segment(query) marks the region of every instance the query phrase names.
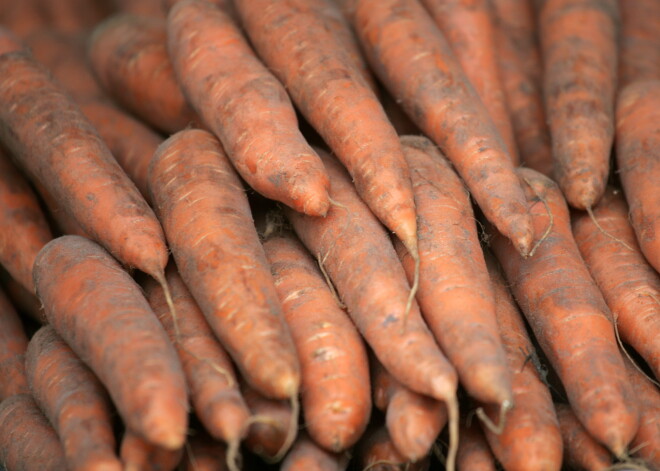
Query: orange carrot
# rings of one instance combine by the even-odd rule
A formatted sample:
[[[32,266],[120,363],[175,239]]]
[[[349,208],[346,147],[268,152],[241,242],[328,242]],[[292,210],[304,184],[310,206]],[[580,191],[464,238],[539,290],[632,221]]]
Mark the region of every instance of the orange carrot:
[[[657,188],[660,177],[660,116],[660,80],[637,83],[627,87],[620,93],[617,105],[617,138],[616,155],[622,184],[630,209],[630,219],[641,249],[649,263],[660,273],[660,195]]]
[[[31,391],[35,400],[53,426],[63,445],[68,469],[74,471],[92,470],[103,471],[122,471],[122,466],[115,452],[115,441],[113,429],[111,404],[106,392],[100,382],[58,335],[50,325],[40,329],[31,339],[26,354],[26,371]]]
[[[316,263],[291,232],[268,237],[264,244],[264,249],[271,266],[271,270],[287,323],[291,330],[301,364],[301,379],[302,405],[307,430],[316,443],[331,451],[340,452],[353,445],[363,433],[368,423],[371,409],[368,360],[363,341],[350,319],[339,306]]]
[[[564,462],[573,469],[579,469],[589,471],[605,471],[612,465],[612,459],[610,454],[607,449],[595,441],[583,427],[573,413],[568,405],[558,404],[556,408],[564,444]]]
[[[522,259],[508,241],[498,233],[493,235],[492,246],[515,296],[539,343],[565,387],[572,408],[589,433],[619,456],[623,456],[637,429],[639,417],[639,410],[626,376],[623,361],[617,347],[610,311],[584,263],[572,235],[567,206],[556,184],[546,177],[530,169],[519,169],[519,175],[525,181],[530,213],[533,219],[536,238],[536,255],[527,259]]]
[[[513,240],[520,252],[525,255],[529,252],[533,235],[529,216],[525,210],[524,195],[503,141],[483,104],[463,73],[445,38],[417,0],[344,0],[356,31],[373,69],[420,128],[437,143],[454,165],[487,218],[504,234]]]
[[[257,58],[230,17],[215,6],[203,0],[182,0],[174,6],[168,16],[168,47],[177,77],[187,98],[207,127],[218,136],[237,171],[251,187],[263,195],[310,215],[324,216],[329,208],[327,176],[318,157],[299,131],[295,112],[284,88]]]
[[[657,387],[650,382],[626,357],[625,362],[630,382],[634,390],[642,412],[639,429],[631,444],[630,448],[634,455],[640,458],[652,469],[660,469],[660,392]]]
[[[457,458],[457,471],[496,471],[495,457],[489,447],[485,437],[475,421],[469,426],[461,425],[460,433],[461,439],[459,446]]]
[[[182,471],[226,471],[226,448],[224,444],[215,441],[202,431],[196,430],[193,436],[190,437],[186,446],[186,451],[182,465]]]
[[[360,470],[367,471],[395,471],[403,469],[407,471],[425,471],[429,469],[429,458],[422,459],[415,463],[408,462],[396,449],[385,427],[375,428],[368,430],[359,444],[356,456],[356,460]]]
[[[634,1],[618,0],[621,17],[621,31],[619,43],[619,72],[618,76],[620,90],[633,82],[649,80],[660,80],[660,38],[658,34],[660,27],[660,4],[655,0],[638,0]]]
[[[124,466],[124,471],[174,471],[177,466],[180,462],[183,455],[183,449],[179,448],[173,450],[161,448],[146,441],[137,434],[128,429],[125,433],[121,443],[120,454],[122,462]]]
[[[660,378],[660,350],[657,343],[660,338],[660,276],[645,260],[636,241],[634,233],[628,219],[628,207],[619,190],[608,188],[600,202],[593,210],[593,220],[587,213],[576,215],[572,224],[574,236],[584,260],[614,316],[622,340],[633,347],[651,366],[656,376]]]
[[[13,34],[10,30],[0,26],[0,55],[10,52],[20,51],[24,47],[19,38]],[[0,25],[2,25],[1,21]]]
[[[135,282],[108,253],[95,243],[78,236],[64,236],[51,242],[44,247],[35,261],[34,276],[38,295],[44,305],[48,321],[77,354],[95,373],[106,387],[126,424],[153,444],[169,449],[177,449],[183,445],[187,423],[187,401],[184,376],[173,347]]]
[[[299,435],[291,450],[283,462],[280,469],[283,471],[344,471],[348,464],[348,457],[347,453],[339,454],[329,452],[318,446],[306,433],[302,432]]]
[[[89,235],[71,215],[70,213],[66,212],[65,205],[58,202],[46,188],[37,181],[33,180],[32,182],[35,188],[48,210],[48,212],[53,221],[54,227],[60,234],[64,234],[77,235],[88,238],[92,238]]]
[[[34,32],[47,27],[47,20],[37,4],[39,0],[26,0],[18,2],[13,0],[4,0],[0,6],[0,25],[5,25],[11,29],[15,34],[22,38],[26,37]]]
[[[604,191],[609,171],[609,160],[613,139],[613,103],[616,84],[618,11],[616,0],[543,0],[539,19],[544,75],[544,92],[550,130],[554,163],[554,174],[569,204],[578,209],[591,208],[598,202]]]
[[[27,379],[25,374],[24,357],[28,342],[23,326],[17,313],[4,293],[0,288],[0,379],[0,401],[14,395],[29,393]]]
[[[232,18],[236,19],[237,15],[235,11],[233,0],[205,0],[210,3],[222,10]],[[161,7],[163,11],[167,14],[173,8],[175,4],[180,2],[182,0],[161,0]]]
[[[29,291],[15,280],[11,278],[3,279],[2,287],[5,291],[5,293],[11,302],[21,314],[25,314],[40,324],[45,324],[46,322],[45,316],[40,302],[36,295]]]

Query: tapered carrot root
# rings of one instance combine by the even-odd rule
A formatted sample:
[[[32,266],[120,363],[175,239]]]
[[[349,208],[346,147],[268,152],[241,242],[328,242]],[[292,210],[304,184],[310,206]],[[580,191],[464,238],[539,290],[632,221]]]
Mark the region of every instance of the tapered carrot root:
[[[531,248],[532,232],[530,220],[525,208],[524,195],[504,143],[481,101],[463,73],[446,40],[421,5],[415,0],[347,0],[350,17],[373,69],[422,130],[437,143],[454,165],[487,218],[496,225],[501,232],[513,240],[520,252],[526,255]]]
[[[652,384],[627,358],[624,358],[629,378],[638,400],[642,411],[639,428],[636,435],[631,443],[630,448],[634,455],[640,457],[652,469],[660,469],[660,393],[656,385]]]
[[[186,451],[182,465],[182,471],[225,471],[228,469],[226,463],[226,446],[219,442],[215,441],[205,433],[200,431],[195,431],[195,434],[189,438],[186,447]]]
[[[484,402],[492,403],[508,409],[512,404],[511,379],[495,318],[495,307],[492,290],[478,236],[469,196],[464,186],[449,164],[431,141],[423,137],[406,136],[401,139],[411,172],[416,205],[418,213],[420,245],[420,286],[417,297],[424,318],[444,352],[457,370],[461,383],[472,396]],[[413,260],[400,245],[395,246],[411,281],[414,270]]]
[[[41,412],[30,395],[26,394],[19,394],[0,402],[0,461],[7,470],[23,470],[60,471],[67,469],[63,448],[55,432]]]
[[[660,177],[660,80],[632,84],[620,92],[617,104],[617,138],[616,155],[622,184],[630,209],[630,220],[641,249],[649,263],[660,273],[660,194],[657,190]]]
[[[567,206],[556,184],[546,177],[530,169],[518,169],[519,175],[526,181],[527,195],[537,237],[537,247],[535,255],[526,260],[521,258],[507,240],[499,234],[493,234],[492,246],[515,296],[537,339],[565,388],[572,408],[589,433],[619,456],[623,456],[637,429],[639,417],[639,410],[625,372],[623,361],[617,347],[610,311],[584,263],[572,235]]]
[[[273,2],[269,0],[240,0],[235,2],[244,26],[258,53],[280,79],[302,112],[324,139],[351,175],[359,194],[378,218],[403,241],[413,253],[417,253],[417,232],[414,202],[408,169],[396,134],[377,98],[355,64],[344,42],[329,26],[334,17],[328,14],[334,2],[326,0],[289,0],[285,2]]]
[[[35,262],[34,275],[38,295],[44,305],[48,321],[77,354],[96,374],[108,390],[119,412],[127,425],[153,444],[174,450],[182,446],[187,425],[187,402],[185,380],[174,349],[143,296],[139,287],[111,256],[95,243],[78,236],[65,236],[51,242],[42,249]]]
[[[112,420],[112,408],[106,392],[100,382],[49,325],[40,329],[31,339],[26,355],[26,371],[31,392],[35,400],[56,431],[64,448],[68,469],[75,471],[122,471],[122,466],[114,450],[115,444]]]
[[[461,439],[459,443],[459,447],[457,457],[457,471],[496,471],[495,457],[490,449],[483,433],[475,421],[469,426],[461,425],[460,432]]]
[[[197,120],[195,113],[187,103],[177,82],[167,50],[166,24],[163,19],[128,14],[114,16],[98,26],[91,37],[89,47],[89,57],[95,73],[106,90],[125,107],[155,127],[169,133],[177,132]]]
[[[128,429],[124,435],[121,445],[120,452],[121,459],[124,466],[124,471],[174,471],[183,456],[183,449],[179,448],[173,450],[161,448],[146,441],[137,434]]]
[[[338,454],[329,452],[325,450],[315,443],[305,432],[299,434],[291,450],[283,462],[280,469],[283,471],[344,471],[348,464],[348,457],[347,453]]]
[[[618,0],[621,17],[621,31],[619,43],[619,68],[618,81],[620,90],[634,82],[639,82],[649,80],[660,80],[660,38],[657,33],[660,28],[660,3],[654,0],[640,0],[634,1]]]
[[[557,412],[564,444],[564,460],[571,468],[582,469],[589,471],[605,471],[611,466],[612,460],[610,452],[604,447],[594,440],[580,423],[571,410],[569,406],[560,403],[557,407]]]
[[[50,229],[36,197],[28,183],[21,174],[12,164],[7,156],[0,151],[0,264],[18,281],[30,292],[34,292],[34,286],[32,280],[32,266],[39,250],[53,238]]]
[[[366,471],[392,471],[402,469],[409,471],[424,471],[429,469],[429,459],[425,458],[415,463],[410,463],[396,448],[385,427],[368,430],[358,445],[356,455],[356,459],[359,469]]]
[[[298,395],[300,373],[296,350],[285,322],[268,264],[253,223],[251,211],[241,183],[217,139],[208,132],[200,130],[185,130],[171,137],[160,146],[151,163],[149,175],[149,186],[180,273],[200,307],[209,324],[248,382],[265,396],[283,399]]]
[[[266,239],[264,249],[269,262],[283,310],[297,348],[301,364],[301,379],[302,403],[307,431],[318,444],[327,449],[336,452],[342,451],[354,444],[365,430],[371,411],[369,372],[367,356],[363,341],[349,317],[343,312],[314,260],[291,232]]]
[[[656,376],[660,378],[660,350],[657,345],[660,338],[660,277],[646,261],[641,253],[628,219],[629,210],[619,190],[608,188],[599,204],[593,209],[593,220],[586,212],[575,217],[572,224],[574,236],[584,260],[613,314],[622,340],[634,348],[651,366]]]
[[[618,11],[616,0],[546,0],[542,5],[539,21],[544,73],[544,92],[552,143],[555,176],[569,204],[575,208],[582,209],[593,207],[601,197],[604,191],[609,171],[609,158],[613,140],[613,111],[616,80]]]
[[[168,16],[168,47],[177,77],[187,98],[207,127],[217,135],[237,171],[251,187],[268,198],[282,202],[298,211],[317,216],[324,216],[329,208],[327,176],[318,157],[300,133],[294,109],[284,88],[256,57],[232,19],[220,9],[203,0],[182,0],[174,6]]]
[[[4,292],[0,288],[0,378],[0,402],[13,395],[29,393],[27,379],[25,374],[24,357],[28,344],[28,340],[22,324],[18,315]]]
[[[147,297],[151,306],[173,343],[181,360],[189,388],[192,404],[197,416],[214,438],[236,444],[242,438],[250,412],[241,396],[231,360],[219,343],[189,291],[176,271],[172,264],[168,269],[166,275],[176,313],[176,319],[173,318],[163,288],[153,281],[146,286]]]

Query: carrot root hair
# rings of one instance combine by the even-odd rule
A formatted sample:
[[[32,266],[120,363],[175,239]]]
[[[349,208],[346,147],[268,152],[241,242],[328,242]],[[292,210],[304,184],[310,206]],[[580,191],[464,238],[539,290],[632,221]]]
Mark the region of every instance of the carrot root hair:
[[[508,412],[513,406],[512,402],[506,400],[501,404],[500,409],[498,423],[497,425],[489,418],[482,407],[477,408],[475,412],[477,416],[488,429],[493,433],[500,436],[503,431],[506,424],[506,416]]]
[[[330,252],[327,252],[323,258],[319,252],[317,255],[317,261],[320,269],[327,285],[332,295],[337,303],[342,309],[346,309],[346,305],[342,302],[335,287],[324,266],[328,256]]]
[[[551,232],[554,225],[554,216],[551,211],[546,199],[536,191],[529,181],[526,178],[522,178],[525,182],[544,205],[548,215],[549,219],[548,226],[544,232],[541,238],[537,241],[529,252],[526,258],[532,257],[543,242],[548,237]]]
[[[419,251],[416,245],[412,251],[407,247],[409,252],[413,259],[414,263],[414,270],[413,283],[410,290],[406,305],[402,327],[401,334],[405,333],[407,326],[407,322],[409,315],[411,309],[417,293],[419,288],[420,270],[420,260]]]
[[[299,414],[300,412],[300,402],[298,398],[298,394],[291,394],[290,401],[292,413],[290,425],[285,438],[284,442],[279,450],[272,460],[274,462],[280,462],[284,456],[293,444],[297,434]]]
[[[236,439],[228,441],[227,444],[226,462],[227,466],[230,471],[239,471],[242,467],[242,457],[240,451],[240,439],[236,437]]]
[[[172,318],[175,334],[175,338],[178,344],[180,337],[180,331],[178,323],[178,315],[174,304],[169,285],[165,276],[164,272],[158,271],[156,277],[155,275],[156,280],[160,285],[163,290],[166,302],[170,311],[170,314]]]
[[[365,467],[364,467],[362,471],[368,471],[377,466],[382,465],[389,465],[397,468],[403,463],[398,463],[390,460],[386,460],[382,459],[384,460],[378,460],[374,462],[369,464]],[[408,465],[408,463],[405,464]]]
[[[587,207],[586,210],[590,218],[596,226],[600,232],[623,246],[627,249],[634,252],[635,250],[629,245],[624,241],[616,237],[612,234],[604,230],[600,224],[595,216],[591,207]]]
[[[615,336],[620,349],[621,349],[634,368],[642,375],[653,384],[660,389],[660,383],[659,383],[645,372],[643,370],[632,357],[627,350],[624,345],[620,336],[618,328],[618,319],[616,315],[613,315],[613,324]],[[652,294],[651,296],[655,298]]]
[[[458,401],[455,395],[454,396],[446,399],[445,401],[448,413],[449,439],[449,443],[446,461],[446,471],[455,471],[457,452],[458,452],[459,438],[459,410]]]

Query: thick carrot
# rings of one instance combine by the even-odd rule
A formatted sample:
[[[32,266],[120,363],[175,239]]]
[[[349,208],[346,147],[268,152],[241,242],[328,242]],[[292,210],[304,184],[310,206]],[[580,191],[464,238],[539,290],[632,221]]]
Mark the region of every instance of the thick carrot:
[[[554,163],[554,175],[570,205],[579,209],[592,208],[598,201],[604,192],[609,170],[609,160],[614,134],[613,118],[614,98],[616,83],[618,10],[616,0],[543,0],[539,20],[544,76],[544,96],[550,130]]]
[[[655,0],[638,0],[634,1],[618,0],[621,17],[621,32],[619,40],[619,61],[618,78],[620,90],[634,82],[649,80],[660,80],[660,38],[658,34],[660,27],[660,4]]]
[[[406,136],[401,138],[412,179],[418,220],[420,244],[420,285],[417,297],[424,318],[442,349],[458,372],[460,381],[470,395],[484,402],[496,404],[507,410],[512,404],[511,378],[495,318],[495,307],[492,289],[478,235],[472,208],[467,190],[449,163],[429,139],[419,136]],[[411,281],[414,269],[413,261],[401,246],[397,245],[397,251]]]
[[[494,471],[497,469],[495,459],[483,433],[476,422],[473,421],[469,426],[462,424],[460,430],[461,439],[459,443],[459,447],[457,457],[457,471]]]
[[[403,469],[407,471],[424,471],[428,470],[430,461],[427,457],[414,463],[408,462],[404,456],[399,453],[394,444],[385,427],[376,428],[368,430],[358,445],[355,459],[360,470],[367,471],[395,471]]]
[[[44,326],[31,339],[26,354],[26,373],[33,397],[53,426],[63,445],[68,469],[74,471],[122,471],[122,466],[115,452],[115,441],[113,428],[112,407],[106,392],[97,378],[58,335],[51,326]]]
[[[657,343],[660,338],[660,276],[645,260],[636,241],[634,233],[628,219],[628,208],[621,192],[610,187],[593,211],[593,219],[586,213],[575,215],[572,223],[573,233],[583,258],[614,316],[622,340],[634,348],[651,366],[656,376],[660,378],[660,350]]]
[[[34,271],[35,283],[49,322],[76,353],[96,374],[108,390],[119,412],[127,425],[153,444],[169,449],[177,449],[183,445],[187,423],[187,401],[184,376],[175,351],[136,283],[106,251],[96,244],[79,236],[65,236],[48,243],[36,258]]]
[[[78,34],[85,34],[90,30],[100,21],[112,11],[107,1],[71,0],[59,0],[54,2],[47,0],[37,0],[37,4],[49,27],[60,32],[71,35]],[[142,0],[136,3],[145,2]]]
[[[46,322],[45,316],[40,302],[36,295],[29,291],[15,280],[11,278],[3,279],[2,287],[11,302],[21,314],[24,314],[41,324],[45,324]]]
[[[347,5],[352,22],[373,69],[420,128],[441,147],[444,153],[453,163],[487,218],[496,225],[501,232],[513,240],[520,252],[526,255],[530,249],[533,234],[529,217],[525,210],[524,194],[516,177],[506,147],[488,113],[462,71],[445,38],[417,0],[343,0]]]
[[[149,174],[149,187],[182,278],[186,283],[211,327],[248,382],[265,396],[282,399],[297,395],[300,382],[300,371],[296,351],[283,315],[269,267],[253,223],[251,212],[243,187],[217,139],[207,131],[186,129],[172,136],[161,145],[152,159]]]
[[[494,11],[490,0],[420,0],[429,12],[451,46],[452,50],[462,69],[495,123],[514,165],[519,165],[520,161],[511,120],[505,99],[504,91],[497,60],[496,40]]]
[[[168,16],[168,47],[177,77],[187,98],[206,125],[218,136],[237,171],[251,187],[268,198],[282,202],[298,211],[317,216],[325,215],[329,207],[327,176],[318,157],[299,131],[296,115],[285,89],[256,57],[232,19],[226,13],[204,0],[182,0],[173,7]]]
[[[627,87],[620,93],[617,104],[617,135],[616,156],[622,184],[630,209],[630,220],[641,249],[649,263],[660,273],[660,194],[657,190],[658,181],[660,181],[660,123],[660,80],[641,82]]]
[[[270,264],[277,291],[300,358],[302,403],[307,431],[318,444],[331,451],[340,452],[353,445],[363,433],[369,421],[371,407],[368,359],[362,338],[346,313],[342,311],[316,263],[292,232],[268,238],[264,243],[264,249]]]
[[[325,450],[315,443],[305,432],[300,433],[290,451],[284,460],[280,468],[283,471],[343,471],[347,468],[348,462],[348,453],[336,454]]]
[[[612,458],[610,452],[589,435],[572,411],[569,406],[559,403],[556,407],[564,445],[564,458],[565,464],[569,465],[572,469],[579,469],[589,471],[605,471],[612,465]]]
[[[147,299],[177,350],[186,376],[193,408],[206,429],[214,438],[237,445],[243,434],[250,413],[240,393],[231,360],[214,335],[195,301],[177,272],[175,266],[171,265],[168,269],[166,275],[177,317],[173,318],[162,287],[152,281],[146,287]]]
[[[167,50],[166,25],[164,19],[124,14],[114,16],[97,26],[89,41],[89,58],[95,73],[103,87],[122,105],[153,126],[167,133],[174,133],[186,127],[197,120],[194,112],[187,103],[177,82]]]
[[[64,452],[57,435],[32,398],[29,394],[18,394],[0,402],[0,463],[9,471],[61,471],[67,469]]]
[[[640,425],[636,435],[631,443],[630,448],[634,455],[639,457],[652,469],[660,469],[660,392],[654,383],[653,385],[626,357],[625,362],[629,380],[633,387],[642,412],[641,416]]]
[[[224,444],[215,441],[209,436],[202,431],[196,430],[194,434],[189,439],[186,446],[186,451],[182,465],[181,471],[227,471],[226,458],[226,448]]]
[[[441,402],[414,392],[402,385],[392,377],[376,359],[372,358],[371,366],[373,385],[374,404],[380,410],[385,412],[385,422],[387,430],[392,442],[399,453],[411,462],[415,462],[424,457],[428,456],[435,441],[447,421],[447,412]]]
[[[52,219],[54,230],[59,231],[59,234],[64,234],[77,235],[88,238],[92,238],[65,209],[66,205],[58,202],[48,190],[37,181],[33,180],[32,182],[35,188],[48,210],[48,213]]]
[[[4,292],[0,288],[0,379],[0,401],[14,395],[29,393],[24,363],[25,352],[28,345],[28,340],[22,324],[18,315]]]
[[[14,279],[20,282],[22,286],[31,292],[35,292],[32,280],[32,267],[37,254],[42,247],[53,238],[50,229],[36,197],[23,175],[15,168],[6,155],[0,150],[0,263]]]
[[[626,375],[622,359],[617,347],[610,311],[582,259],[572,235],[567,206],[556,184],[546,177],[530,169],[518,169],[519,175],[526,183],[527,196],[536,234],[536,255],[524,260],[501,234],[494,233],[492,239],[492,246],[515,296],[539,343],[565,387],[572,408],[589,433],[620,457],[624,454],[637,429],[639,417],[639,411]]]
[[[336,15],[329,14],[335,5],[329,0],[292,0],[273,2],[269,0],[236,0],[235,4],[243,24],[258,54],[280,79],[299,108],[348,170],[360,195],[377,217],[404,242],[408,249],[417,254],[417,231],[414,202],[408,169],[396,133],[377,98],[351,58],[351,53],[330,25]]]
[[[122,440],[120,451],[121,460],[124,466],[124,471],[174,471],[177,466],[181,461],[183,454],[183,448],[174,449],[174,450],[162,448],[146,441],[138,434],[128,429],[125,433]]]
[[[536,369],[534,348],[527,334],[523,319],[514,301],[494,260],[489,260],[489,270],[495,293],[497,322],[507,356],[509,367],[513,374],[512,382],[514,407],[508,412],[502,432],[497,434],[484,426],[484,431],[490,447],[497,459],[507,471],[541,471],[560,470],[562,462],[562,439],[550,392]],[[491,413],[491,420],[498,415]]]

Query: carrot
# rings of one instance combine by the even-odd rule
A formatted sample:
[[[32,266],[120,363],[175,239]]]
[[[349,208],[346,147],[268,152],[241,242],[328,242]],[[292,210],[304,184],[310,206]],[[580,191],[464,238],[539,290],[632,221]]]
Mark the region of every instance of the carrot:
[[[224,444],[215,441],[206,434],[201,431],[195,431],[195,434],[189,438],[186,447],[186,451],[182,465],[182,471],[226,471],[226,449]]]
[[[407,471],[425,471],[429,469],[429,459],[425,458],[413,463],[408,462],[398,451],[395,447],[385,427],[379,427],[381,428],[369,429],[359,444],[356,454],[356,461],[360,469],[364,471],[393,471],[404,469]]]
[[[0,402],[0,463],[9,471],[30,471],[34,470],[47,471],[61,471],[67,469],[63,450],[57,435],[39,409],[30,395],[26,394],[18,394]]]
[[[0,51],[0,55],[11,52],[20,51],[24,47],[20,39],[16,36],[8,29],[2,26],[0,26]],[[0,21],[0,25],[2,24]]]
[[[415,462],[424,457],[428,456],[435,441],[447,421],[447,411],[439,401],[416,393],[403,386],[390,375],[376,359],[372,358],[373,393],[375,406],[386,414],[385,421],[387,430],[391,440],[399,453],[409,461]]]
[[[424,318],[442,349],[458,372],[460,380],[468,393],[482,401],[500,405],[505,411],[512,406],[511,377],[497,327],[493,294],[467,190],[444,157],[428,138],[416,136],[406,136],[401,139],[411,172],[418,217],[420,243],[420,286],[417,297]],[[399,244],[397,251],[411,281],[413,272],[413,262]]]
[[[356,326],[373,350],[377,358],[396,379],[412,390],[445,401],[449,410],[450,424],[455,424],[458,406],[456,400],[457,376],[453,368],[442,354],[421,317],[417,303],[413,301],[406,316],[409,288],[401,265],[386,233],[375,217],[360,199],[347,174],[338,162],[325,153],[320,153],[331,179],[331,197],[335,203],[325,218],[314,218],[287,210],[286,214],[299,237],[311,253],[316,254],[324,266]],[[457,435],[454,427],[451,435],[453,444]]]
[[[520,313],[494,261],[489,259],[489,270],[495,293],[497,322],[507,356],[509,367],[513,374],[512,386],[514,407],[508,412],[504,426],[499,435],[485,427],[485,435],[492,451],[504,468],[508,471],[560,470],[562,461],[562,439],[550,392],[544,383],[545,379],[539,374],[533,357],[536,353],[527,333]],[[490,417],[498,417],[495,413]]]
[[[115,452],[115,441],[113,429],[111,404],[106,392],[100,382],[58,335],[51,326],[46,326],[37,331],[30,341],[26,354],[26,372],[31,391],[35,400],[54,428],[63,446],[68,469],[75,471],[83,470],[121,471],[123,468]]]
[[[28,342],[23,326],[17,313],[4,292],[0,288],[0,379],[0,401],[15,395],[29,393],[27,379],[25,375],[24,358]]]
[[[616,156],[622,184],[630,209],[630,220],[643,254],[656,271],[660,272],[660,196],[657,190],[657,183],[660,179],[660,105],[660,80],[638,83],[627,87],[620,93],[617,104],[617,135]]]
[[[177,3],[168,14],[168,47],[177,77],[185,95],[206,126],[218,136],[237,171],[251,187],[263,195],[310,215],[324,216],[329,208],[327,176],[318,157],[299,131],[295,112],[284,88],[256,57],[237,27],[226,13],[204,0],[185,0]]]
[[[609,469],[612,463],[611,455],[607,449],[595,441],[583,427],[568,406],[564,404],[558,404],[556,407],[560,425],[564,446],[564,461],[573,469],[582,469],[588,471],[603,471]]]
[[[138,434],[128,429],[125,433],[121,443],[120,454],[125,471],[174,471],[181,461],[183,454],[183,449],[179,448],[171,450],[159,447],[146,441]]]
[[[331,13],[334,5],[330,0],[292,0],[276,2],[269,0],[236,0],[235,4],[243,25],[260,56],[284,84],[295,103],[348,170],[360,195],[377,217],[402,240],[412,253],[417,254],[417,232],[414,202],[408,169],[396,134],[375,94],[364,79],[341,38],[349,34],[347,24],[345,35],[338,35],[330,25],[336,15]]]
[[[37,4],[39,0],[26,0],[18,2],[11,0],[4,0],[0,6],[0,25],[5,25],[11,29],[16,35],[22,38],[26,37],[34,32],[47,27],[47,20]]]
[[[71,215],[70,213],[66,212],[66,207],[55,199],[51,193],[42,185],[37,181],[33,180],[32,182],[35,188],[48,210],[48,214],[52,218],[52,222],[55,230],[62,234],[77,235],[88,238],[92,238]]]
[[[544,96],[550,130],[554,163],[554,174],[569,204],[578,209],[591,208],[598,202],[604,192],[609,170],[609,157],[613,140],[613,103],[616,84],[618,8],[615,0],[543,0],[539,20],[544,76]]]
[[[368,359],[362,338],[346,313],[342,311],[313,259],[292,233],[285,233],[266,238],[264,249],[269,262],[286,320],[291,330],[301,364],[301,379],[302,405],[307,431],[316,443],[333,452],[340,452],[353,445],[360,437],[368,424],[371,408]]]
[[[354,27],[373,69],[423,132],[436,142],[454,165],[487,218],[504,234],[511,238],[521,253],[526,255],[531,247],[532,233],[530,219],[525,210],[524,194],[514,172],[510,157],[494,123],[461,69],[446,40],[422,6],[415,0],[345,0]]]
[[[28,183],[5,155],[0,150],[0,262],[14,279],[18,281],[27,290],[34,293],[34,286],[32,280],[32,267],[37,254],[42,247],[53,238],[50,229],[36,197]]]
[[[34,275],[38,295],[42,302],[49,322],[74,351],[96,374],[108,390],[120,414],[127,425],[153,444],[169,449],[178,449],[183,444],[187,423],[187,401],[184,376],[174,350],[137,285],[112,257],[97,244],[78,236],[63,236],[47,244],[39,254],[35,262]]]
[[[37,0],[38,8],[42,11],[49,28],[68,34],[84,34],[105,17],[112,11],[106,1],[70,0],[59,0],[55,2],[47,0]]]
[[[660,352],[656,345],[660,337],[660,277],[644,258],[636,241],[634,232],[628,220],[628,207],[620,192],[610,187],[593,211],[593,219],[587,214],[577,214],[572,223],[573,233],[583,258],[616,320],[618,330],[622,340],[633,347],[651,366],[656,376],[660,378]]]
[[[280,468],[283,471],[344,471],[347,467],[349,459],[347,453],[338,454],[329,452],[317,445],[306,433],[302,432],[299,435],[291,450],[283,462]]]
[[[161,7],[161,0],[141,0],[137,1],[133,0],[112,0],[113,3],[118,11],[129,14],[157,18],[163,18],[164,14]]]
[[[233,0],[205,0],[210,3],[216,6],[227,14],[233,19],[235,20],[237,17]],[[167,14],[173,8],[175,4],[180,2],[182,0],[161,0],[161,7],[163,11]]]
[[[533,219],[536,238],[536,255],[526,260],[517,255],[510,243],[501,235],[493,233],[492,246],[515,296],[539,343],[564,385],[571,405],[580,421],[594,438],[604,444],[618,456],[623,455],[638,426],[639,412],[633,393],[626,377],[622,359],[617,347],[610,311],[584,263],[572,235],[567,206],[556,184],[546,177],[530,169],[519,169],[519,175],[525,181],[530,213]]]
[[[459,443],[457,458],[457,471],[496,471],[495,457],[490,449],[483,433],[475,421],[469,426],[462,424],[460,430],[461,441]]]
[[[34,293],[29,291],[15,280],[11,278],[3,279],[2,287],[5,291],[5,293],[11,302],[21,314],[24,314],[41,324],[46,324],[45,316],[42,309],[41,303]]]
[[[167,133],[174,133],[186,127],[198,119],[186,101],[177,82],[167,50],[166,24],[163,19],[134,15],[124,14],[114,16],[97,26],[89,40],[89,58],[93,69],[103,87],[122,105],[153,126]]]
[[[621,32],[619,40],[619,63],[618,76],[620,90],[634,82],[649,80],[660,80],[660,39],[657,34],[660,27],[660,4],[654,0],[642,0],[634,1],[618,0],[621,17]]]

